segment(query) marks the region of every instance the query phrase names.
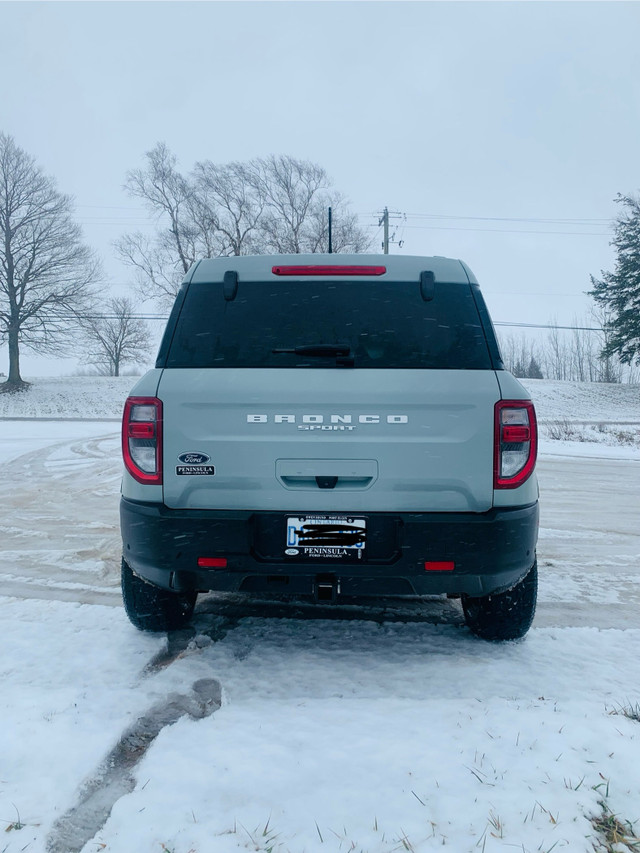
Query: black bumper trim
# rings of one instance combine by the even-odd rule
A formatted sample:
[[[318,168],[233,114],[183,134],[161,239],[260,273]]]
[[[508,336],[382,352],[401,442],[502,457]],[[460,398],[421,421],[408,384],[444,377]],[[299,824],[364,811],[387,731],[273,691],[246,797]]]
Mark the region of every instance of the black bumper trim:
[[[120,511],[124,558],[138,575],[165,589],[264,592],[292,595],[313,594],[318,574],[330,574],[340,581],[340,595],[402,595],[465,594],[479,596],[510,588],[524,576],[534,562],[538,528],[538,502],[518,508],[495,508],[485,513],[352,513],[368,519],[370,542],[367,560],[361,563],[295,562],[286,558],[278,543],[286,541],[280,531],[291,512],[174,510],[160,504],[136,502],[121,498]],[[227,557],[227,569],[200,569],[196,563],[199,557]],[[454,571],[425,572],[424,561],[454,561]]]

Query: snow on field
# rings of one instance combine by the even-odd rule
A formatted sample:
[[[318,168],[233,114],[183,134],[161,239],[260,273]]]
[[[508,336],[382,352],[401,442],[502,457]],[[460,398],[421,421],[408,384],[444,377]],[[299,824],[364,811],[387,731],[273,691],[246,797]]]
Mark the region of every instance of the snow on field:
[[[619,385],[608,383],[588,383],[525,379],[520,381],[529,391],[535,403],[540,420],[594,421],[640,422],[640,385]]]
[[[34,385],[26,394],[0,395],[0,417],[39,417],[120,418],[126,396],[137,380],[133,377],[49,377],[29,379]],[[549,380],[521,380],[534,399],[540,420],[607,421],[640,423],[640,385],[564,382]]]
[[[363,621],[248,618],[224,632],[215,617],[200,616],[196,635],[170,667],[144,667],[164,641],[135,632],[120,610],[61,603],[4,599],[0,614],[3,643],[0,816],[10,828],[3,838],[3,851],[44,853],[47,833],[56,850],[224,853],[237,850],[312,851],[482,850],[591,851],[597,836],[589,819],[610,808],[621,821],[639,819],[640,724],[612,711],[640,702],[640,630],[535,629],[525,641],[499,646],[477,642],[460,626]],[[196,680],[215,677],[223,686],[223,707],[203,720],[184,716],[161,733],[137,766],[118,769],[134,777],[103,826],[67,818],[66,833],[51,828],[77,801],[79,782],[96,778],[101,761],[135,719],[173,694],[186,695]]]
[[[640,541],[635,520],[640,504],[640,455],[636,448],[544,440],[540,471],[542,502],[540,550],[541,584],[539,616],[525,641],[495,646],[471,638],[453,602],[434,601],[422,607],[323,610],[202,597],[192,632],[146,636],[129,626],[117,596],[118,423],[0,421],[0,537],[0,632],[0,822],[0,853],[230,853],[245,850],[302,853],[417,851],[592,851],[600,842],[591,818],[614,812],[624,831],[640,833],[640,722],[621,713],[640,710]],[[117,417],[132,380],[80,379],[43,383],[15,399],[0,394],[0,417]],[[548,384],[531,383],[533,394],[547,419],[638,420],[637,387],[615,386],[622,400],[610,400],[611,386],[575,390],[564,397]],[[197,685],[220,683],[223,703],[196,701]],[[567,624],[628,626],[620,628],[571,627]]]
[[[89,418],[105,419],[121,417],[125,399],[130,389],[137,380],[131,377],[84,377],[60,377],[26,378],[32,384],[27,392],[14,394],[0,394],[0,417],[46,418],[50,417]]]

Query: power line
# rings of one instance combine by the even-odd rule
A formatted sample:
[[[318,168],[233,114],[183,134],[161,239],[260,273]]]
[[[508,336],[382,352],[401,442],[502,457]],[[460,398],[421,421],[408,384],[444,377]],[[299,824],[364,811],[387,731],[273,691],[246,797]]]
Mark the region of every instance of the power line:
[[[444,230],[463,231],[484,233],[534,234],[538,235],[542,234],[563,236],[568,235],[594,237],[612,237],[612,232],[578,231],[542,230],[536,229],[527,229],[515,228],[511,229],[493,228],[479,228],[448,225],[439,226],[435,225],[417,225],[403,224],[403,228],[419,230]],[[364,223],[364,227],[376,228],[376,223]]]
[[[404,213],[403,215],[409,218],[417,218],[443,220],[499,221],[506,222],[542,223],[547,224],[588,224],[611,225],[611,219],[597,218],[583,218],[579,217],[565,218],[544,218],[522,217],[497,217],[475,216],[443,214],[421,213]],[[367,212],[365,213],[357,213],[356,216],[378,216],[373,212]]]
[[[493,325],[498,326],[506,326],[526,328],[547,329],[569,330],[576,331],[585,331],[604,332],[605,330],[599,327],[584,327],[550,324],[537,324],[502,321],[493,321]]]
[[[401,215],[412,218],[447,220],[493,221],[556,224],[594,224],[607,225],[611,224],[612,219],[602,218],[572,217],[565,218],[553,217],[530,217],[478,216],[408,212]],[[74,204],[77,209],[104,210],[121,210],[131,214],[149,214],[146,208],[141,206]],[[379,216],[379,214],[367,212],[365,213],[357,213],[358,216]],[[390,213],[399,213],[399,211],[390,211]]]
[[[460,222],[479,223],[508,223],[518,226],[529,224],[556,226],[575,226],[582,229],[593,229],[597,227],[611,227],[611,220],[591,218],[499,217],[421,213],[402,213],[403,228],[427,230],[443,230],[466,231],[484,233],[501,233],[570,236],[603,237],[612,237],[612,231],[600,232],[593,230],[566,230],[516,227],[510,228],[467,226],[448,223]],[[378,217],[378,213],[356,213],[357,218]],[[364,227],[373,228],[375,221],[362,223]],[[418,225],[418,220],[428,220]],[[412,221],[417,224],[408,224]],[[444,224],[435,224],[437,221]]]
[[[405,225],[406,228],[421,230],[444,230],[465,231],[489,233],[533,234],[538,234],[557,235],[561,236],[568,235],[594,237],[612,237],[611,232],[606,233],[589,231],[580,231],[574,232],[570,231],[546,230],[518,229],[482,228],[471,228],[451,226],[411,225]]]
[[[494,326],[529,328],[542,329],[552,329],[576,331],[581,331],[604,332],[605,330],[600,327],[588,327],[568,325],[562,325],[550,323],[544,324],[540,324],[511,321],[493,321]],[[124,319],[119,316],[114,314],[75,314],[70,312],[66,313],[62,313],[43,318],[46,321],[50,321],[70,319],[87,320],[115,320]],[[155,313],[148,313],[139,313],[127,315],[126,319],[131,320],[166,321],[170,315]]]
[[[104,210],[125,210],[129,212],[133,212],[138,211],[142,212],[146,210],[144,207],[115,206],[103,205],[97,205],[75,204],[74,207],[77,208],[91,209]]]
[[[589,224],[610,225],[611,219],[571,218],[541,218],[519,217],[491,217],[479,216],[425,214],[407,213],[406,216],[412,218],[443,219],[482,221],[517,222],[551,224]]]

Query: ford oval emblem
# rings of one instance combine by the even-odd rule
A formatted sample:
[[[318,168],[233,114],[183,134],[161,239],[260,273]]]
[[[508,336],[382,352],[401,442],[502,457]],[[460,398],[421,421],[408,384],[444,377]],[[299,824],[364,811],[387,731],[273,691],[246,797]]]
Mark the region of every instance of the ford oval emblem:
[[[299,550],[295,548],[288,548],[285,550],[285,554],[289,556],[295,556],[299,554]]]
[[[178,456],[179,461],[186,465],[197,465],[204,464],[210,461],[210,457],[206,454],[198,452],[185,452]]]

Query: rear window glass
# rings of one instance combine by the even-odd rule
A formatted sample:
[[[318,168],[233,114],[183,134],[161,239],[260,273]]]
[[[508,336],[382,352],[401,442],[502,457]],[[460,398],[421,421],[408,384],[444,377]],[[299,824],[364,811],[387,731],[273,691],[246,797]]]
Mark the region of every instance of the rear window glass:
[[[166,367],[205,368],[324,368],[338,366],[337,356],[288,353],[274,353],[273,349],[289,349],[322,345],[348,345],[354,368],[490,369],[491,365],[485,337],[469,284],[436,284],[434,299],[428,302],[423,301],[418,282],[315,281],[240,282],[234,301],[224,300],[222,284],[190,284],[168,354]]]

